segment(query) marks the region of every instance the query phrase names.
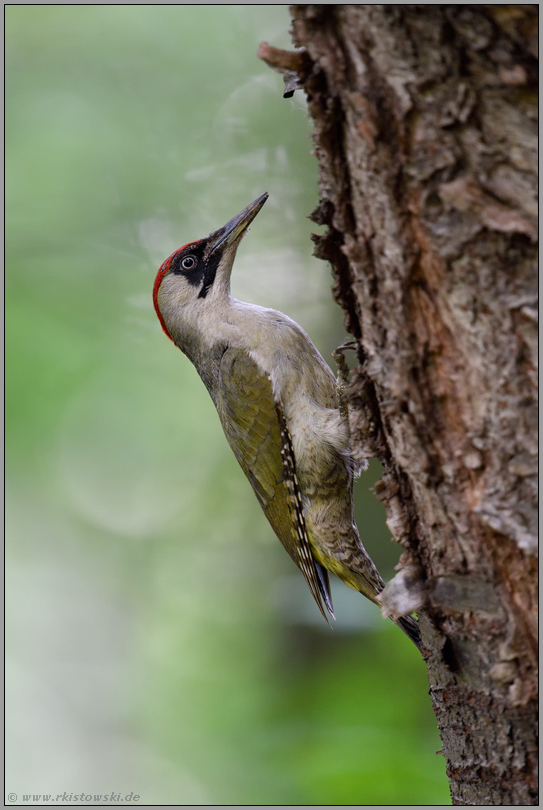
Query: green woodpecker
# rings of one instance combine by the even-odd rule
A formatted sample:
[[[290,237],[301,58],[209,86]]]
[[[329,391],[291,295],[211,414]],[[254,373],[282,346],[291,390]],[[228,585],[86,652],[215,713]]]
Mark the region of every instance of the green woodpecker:
[[[353,483],[356,466],[351,456],[348,420],[333,373],[301,327],[280,312],[236,300],[230,294],[230,275],[240,241],[269,196],[264,193],[225,225],[207,237],[179,248],[162,264],[155,281],[153,293],[154,306],[164,332],[194,364],[215,405],[230,447],[252,486],[262,508],[276,535],[305,577],[316,603],[326,619],[325,607],[334,619],[328,575],[329,571],[379,606],[384,582],[360,540],[353,513]],[[396,623],[418,645],[420,641],[417,624],[411,616],[398,618]]]

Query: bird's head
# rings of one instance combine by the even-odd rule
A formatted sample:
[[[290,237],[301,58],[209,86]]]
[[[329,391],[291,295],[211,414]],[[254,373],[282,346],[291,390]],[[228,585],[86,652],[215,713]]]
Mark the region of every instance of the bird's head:
[[[166,335],[175,342],[183,320],[190,313],[191,318],[197,319],[199,310],[203,311],[213,300],[228,297],[229,293],[231,271],[238,246],[249,225],[267,200],[268,194],[264,193],[245,208],[225,225],[207,237],[179,248],[164,261],[157,274],[153,290],[153,302],[159,320]]]

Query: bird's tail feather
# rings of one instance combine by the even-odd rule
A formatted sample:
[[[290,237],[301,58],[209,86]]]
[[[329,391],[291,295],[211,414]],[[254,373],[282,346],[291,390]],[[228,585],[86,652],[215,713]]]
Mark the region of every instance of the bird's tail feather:
[[[329,613],[333,619],[336,619],[333,609],[328,571],[316,560],[313,558],[313,562],[317,576],[320,594],[324,602]]]
[[[413,642],[420,650],[421,642],[420,630],[416,621],[412,616],[405,616],[397,619],[393,620],[397,625]]]

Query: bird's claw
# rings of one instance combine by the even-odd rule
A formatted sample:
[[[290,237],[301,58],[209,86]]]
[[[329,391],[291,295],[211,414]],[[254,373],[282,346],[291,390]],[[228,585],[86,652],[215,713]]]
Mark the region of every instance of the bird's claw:
[[[349,380],[349,375],[350,371],[345,358],[345,350],[356,350],[358,346],[356,341],[348,341],[335,349],[332,353],[333,357],[338,369],[336,385],[338,396],[339,406],[339,410],[342,417],[348,425],[348,405],[345,391]]]
[[[355,350],[359,347],[356,341],[348,341],[335,349],[332,353],[332,356],[338,368],[338,379],[345,385],[347,384],[349,376],[349,368],[345,359],[345,350]]]
[[[336,349],[333,353],[333,357],[336,353],[342,353],[346,350],[356,350],[358,347],[358,343],[355,339],[351,341],[347,341]]]

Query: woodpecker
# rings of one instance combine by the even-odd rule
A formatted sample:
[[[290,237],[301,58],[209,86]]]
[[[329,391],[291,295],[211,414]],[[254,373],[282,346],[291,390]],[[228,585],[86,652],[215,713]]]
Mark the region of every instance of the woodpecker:
[[[164,332],[195,366],[216,407],[226,438],[276,535],[302,573],[323,616],[334,615],[330,591],[329,571],[379,606],[384,583],[361,541],[354,519],[353,482],[357,470],[350,451],[350,437],[347,413],[339,382],[302,328],[281,312],[238,301],[230,295],[230,278],[237,249],[249,226],[269,196],[265,192],[221,228],[202,239],[178,248],[160,267],[153,288],[153,304]],[[412,616],[397,618],[396,623],[417,645],[421,643],[417,624]]]

